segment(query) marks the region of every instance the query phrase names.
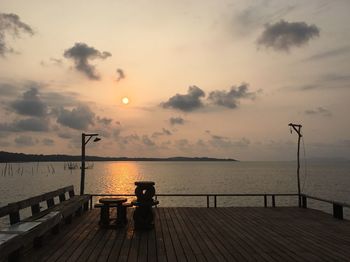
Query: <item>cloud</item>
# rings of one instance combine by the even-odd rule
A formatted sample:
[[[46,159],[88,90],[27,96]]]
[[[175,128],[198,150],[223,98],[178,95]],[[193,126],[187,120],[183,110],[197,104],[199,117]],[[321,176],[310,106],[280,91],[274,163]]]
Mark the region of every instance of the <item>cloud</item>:
[[[12,98],[18,95],[18,91],[16,86],[13,84],[2,82],[0,82],[0,94],[3,100],[4,97],[8,97]]]
[[[331,57],[341,56],[345,54],[350,53],[350,46],[346,46],[342,47],[330,50],[313,55],[301,61],[304,62],[311,62],[320,60],[324,59],[333,58]]]
[[[142,141],[144,145],[150,146],[154,146],[156,145],[155,142],[150,139],[147,135],[143,135],[142,137]]]
[[[52,58],[52,57],[47,61],[43,61],[43,59],[40,63],[41,66],[45,67],[51,65],[58,66],[62,66],[63,62],[62,59]]]
[[[152,134],[152,138],[156,138],[160,136],[164,136],[164,135],[168,136],[172,135],[172,132],[164,128],[163,127],[161,132],[155,132]]]
[[[211,135],[211,139],[208,142],[211,146],[222,149],[233,148],[238,147],[245,148],[243,147],[248,147],[251,141],[244,137],[239,140],[232,140],[226,137],[214,135]]]
[[[49,123],[48,119],[44,118],[43,118],[31,117],[33,118],[29,118],[15,121],[11,123],[0,123],[0,131],[13,132],[30,131],[37,132],[41,132],[48,131],[49,129]]]
[[[26,131],[32,131],[39,132],[48,131],[49,129],[49,123],[47,119],[43,118],[29,118],[27,119],[19,120],[19,121],[15,123],[15,128],[16,126],[19,130]]]
[[[105,51],[103,52],[98,51],[98,50],[93,47],[91,47],[84,43],[75,43],[75,45],[69,49],[65,50],[64,55],[65,58],[74,60],[75,65],[75,69],[85,74],[89,79],[94,80],[98,80],[101,78],[98,74],[95,69],[95,66],[90,64],[89,61],[92,60],[97,59],[101,59],[103,60],[111,56],[111,53]]]
[[[256,97],[256,93],[252,92],[248,92],[248,84],[243,83],[239,86],[238,87],[234,86],[231,87],[229,91],[221,90],[213,91],[209,93],[208,100],[209,100],[214,104],[220,106],[226,107],[232,109],[237,108],[239,104],[239,100],[242,99],[253,99]]]
[[[28,91],[24,92],[22,98],[11,103],[11,108],[17,113],[22,115],[37,116],[45,116],[47,113],[47,105],[43,102],[39,96],[39,92],[37,88],[33,87],[28,90]]]
[[[184,95],[180,94],[176,94],[175,96],[171,97],[170,97],[168,101],[161,104],[162,108],[171,108],[183,111],[188,112],[195,110],[202,107],[203,105],[201,99],[201,97],[205,97],[205,94],[203,90],[196,86],[190,86],[188,90],[188,93]]]
[[[60,108],[57,113],[56,111],[57,117],[57,122],[65,126],[69,127],[73,129],[82,130],[87,129],[89,125],[91,125],[95,122],[93,122],[95,115],[88,106],[84,105],[80,105],[70,110],[68,110],[64,108]]]
[[[188,139],[178,139],[180,140],[175,140],[174,144],[176,148],[177,148],[182,151],[186,152],[190,151],[192,147],[189,142]]]
[[[179,117],[171,117],[169,120],[170,124],[173,125],[178,125],[176,124],[180,125],[183,125],[185,121],[183,118]]]
[[[42,143],[47,146],[51,146],[54,145],[54,140],[47,138],[46,138],[42,140]]]
[[[308,115],[320,115],[328,117],[332,116],[331,110],[330,112],[329,110],[322,107],[317,107],[319,108],[309,110],[305,110],[304,113]]]
[[[330,73],[331,74],[326,74],[322,76],[321,77],[320,79],[323,83],[323,81],[330,82],[345,82],[345,83],[349,82],[350,78],[350,74],[346,74]]]
[[[274,6],[271,6],[271,1],[261,0],[263,1],[253,1],[255,3],[241,10],[234,15],[233,20],[233,26],[237,33],[244,36],[251,33],[263,25],[277,19],[279,19],[294,10],[296,6],[289,5],[285,7],[283,3],[276,2]]]
[[[74,137],[73,134],[65,132],[61,132],[59,134],[58,132],[58,136],[61,138],[66,139],[72,139]]]
[[[117,82],[118,82],[126,77],[124,71],[123,70],[118,68],[116,71],[117,73]]]
[[[16,38],[20,37],[22,33],[27,33],[25,34],[33,35],[34,33],[33,29],[27,24],[21,21],[19,16],[15,14],[9,13],[11,14],[0,13],[0,55],[4,57],[6,53],[12,53],[15,51],[6,43],[6,38],[9,34],[12,38]]]
[[[314,25],[308,25],[304,22],[289,22],[282,20],[278,22],[273,24],[266,24],[265,29],[257,40],[257,44],[263,46],[267,48],[271,48],[277,51],[283,51],[287,52],[293,47],[300,47],[306,44],[310,40],[315,37],[319,36],[320,32],[319,28]]]
[[[37,144],[38,142],[38,141],[33,139],[32,137],[28,136],[18,136],[20,137],[16,137],[14,141],[15,142],[17,146],[33,146]]]
[[[102,124],[107,126],[111,124],[112,120],[111,118],[105,118],[107,117],[100,118],[102,117],[97,117],[96,119],[98,123]]]

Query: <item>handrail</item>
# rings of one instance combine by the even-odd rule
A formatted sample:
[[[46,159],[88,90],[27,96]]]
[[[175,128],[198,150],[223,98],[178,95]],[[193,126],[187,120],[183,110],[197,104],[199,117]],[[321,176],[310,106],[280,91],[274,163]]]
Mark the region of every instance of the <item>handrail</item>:
[[[239,194],[217,193],[209,193],[187,194],[181,194],[183,193],[177,194],[171,194],[157,193],[154,198],[161,197],[206,197],[207,207],[208,209],[210,206],[210,197],[214,197],[214,208],[218,207],[217,206],[217,197],[231,196],[236,197],[264,197],[264,207],[268,207],[268,203],[267,198],[271,196],[271,205],[272,207],[276,207],[276,203],[275,198],[277,196],[298,196],[298,194],[294,193],[263,193]],[[90,204],[92,209],[93,198],[94,197],[119,196],[118,197],[136,196],[133,194],[89,194],[91,198]]]
[[[304,196],[310,199],[317,200],[321,202],[327,202],[325,203],[336,204],[341,205],[345,207],[350,208],[350,204],[344,203],[346,202],[341,202],[337,201],[329,200],[317,197],[306,194],[301,194],[301,196]]]
[[[313,196],[305,194],[301,194],[302,206],[303,208],[307,208],[307,199],[317,200],[318,201],[328,203],[333,205],[333,217],[337,218],[342,220],[344,218],[343,213],[343,207],[350,208],[350,204],[340,202],[331,200],[329,200]]]

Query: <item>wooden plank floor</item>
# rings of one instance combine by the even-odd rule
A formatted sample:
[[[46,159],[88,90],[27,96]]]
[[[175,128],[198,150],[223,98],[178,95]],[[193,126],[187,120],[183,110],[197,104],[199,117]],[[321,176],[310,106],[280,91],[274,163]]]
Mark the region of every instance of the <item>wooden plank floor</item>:
[[[308,261],[350,261],[350,222],[337,220],[330,215],[316,210],[295,208],[238,208],[156,208],[155,230],[140,232],[134,230],[131,218],[126,228],[112,229],[103,229],[98,226],[99,210],[94,209],[74,219],[72,224],[63,226],[61,232],[57,235],[51,235],[46,238],[42,247],[34,250],[26,256],[25,261],[143,261]],[[132,218],[133,208],[127,215]]]

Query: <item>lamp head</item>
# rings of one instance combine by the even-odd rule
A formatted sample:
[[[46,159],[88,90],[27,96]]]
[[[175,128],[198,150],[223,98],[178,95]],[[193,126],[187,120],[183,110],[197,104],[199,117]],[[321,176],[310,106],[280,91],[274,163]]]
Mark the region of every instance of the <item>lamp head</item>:
[[[101,140],[101,138],[97,137],[93,140],[93,142],[97,142]]]

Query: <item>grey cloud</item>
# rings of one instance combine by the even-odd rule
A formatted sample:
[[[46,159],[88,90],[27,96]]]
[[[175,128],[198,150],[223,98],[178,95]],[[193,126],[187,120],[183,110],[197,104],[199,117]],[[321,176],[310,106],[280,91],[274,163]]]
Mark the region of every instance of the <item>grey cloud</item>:
[[[73,106],[79,103],[79,94],[75,92],[60,91],[56,91],[50,88],[50,84],[41,83],[33,81],[15,82],[17,81],[9,81],[7,82],[0,82],[0,94],[2,98],[2,102],[6,101],[6,105],[7,104],[12,108],[13,101],[22,105],[19,105],[21,108],[26,101],[36,104],[39,108],[46,107],[45,105],[52,107],[69,106]],[[20,99],[17,97],[21,97]]]
[[[172,135],[172,132],[164,128],[163,127],[161,132],[155,132],[152,134],[152,138],[156,138],[160,136],[164,136],[164,135],[168,136]]]
[[[230,139],[226,137],[224,137],[212,135],[210,140],[207,142],[214,147],[221,148],[221,149],[228,148],[241,147],[245,147],[249,146],[250,142],[247,138],[243,138],[239,140],[235,141]]]
[[[219,90],[210,92],[208,99],[209,100],[214,104],[217,105],[233,109],[238,107],[240,98],[241,99],[253,99],[256,97],[256,93],[252,92],[248,92],[248,84],[241,84],[240,86],[236,87],[237,86],[232,86],[229,91],[221,90],[220,92]]]
[[[9,83],[1,82],[0,85],[0,94],[2,98],[6,97],[10,97],[11,98],[18,95],[18,91],[17,86]]]
[[[164,134],[167,135],[172,135],[172,132],[164,128],[162,129]]]
[[[38,141],[33,139],[32,137],[28,136],[18,136],[20,137],[16,137],[14,141],[18,146],[33,146],[37,144],[38,142]]]
[[[241,35],[247,35],[254,31],[261,26],[274,20],[279,19],[294,10],[297,7],[290,5],[286,6],[278,4],[272,7],[270,1],[262,0],[264,1],[254,1],[254,4],[249,6],[238,12],[234,15],[233,20],[233,26],[236,31]]]
[[[45,139],[44,140],[43,138],[42,143],[47,146],[51,146],[54,145],[54,140],[47,138]]]
[[[119,68],[116,70],[117,74],[117,82],[118,82],[126,77],[124,71],[121,69]]]
[[[57,66],[62,66],[63,62],[62,59],[52,58],[52,57],[47,61],[42,61],[41,60],[40,65],[44,67],[52,65]]]
[[[96,131],[99,135],[100,136],[106,138],[112,137],[111,136],[111,132],[110,134],[109,130],[103,129],[96,129]]]
[[[101,78],[100,77],[96,71],[95,66],[90,64],[89,62],[90,60],[99,59],[103,59],[103,60],[111,56],[111,53],[105,51],[101,52],[93,47],[91,47],[84,43],[75,43],[75,45],[64,52],[64,57],[73,60],[75,64],[75,69],[85,74],[89,79],[94,80],[98,80]]]
[[[8,45],[6,41],[6,37],[9,36],[13,38],[17,38],[21,36],[22,33],[27,33],[25,34],[33,35],[34,33],[33,29],[27,24],[21,21],[19,16],[15,14],[9,13],[11,14],[1,13],[0,14],[0,55],[3,56],[7,53],[11,53],[15,51],[9,46]]]
[[[105,118],[107,117],[100,118],[102,117],[97,117],[97,119],[96,119],[98,123],[105,125],[106,125],[106,126],[111,124],[112,120],[111,118]]]
[[[113,132],[113,134],[114,138],[118,139],[120,136],[121,130],[119,129],[115,129]]]
[[[32,87],[27,91],[23,94],[22,98],[13,102],[11,105],[12,109],[14,109],[17,113],[22,115],[37,116],[43,116],[47,114],[47,105],[40,99],[38,90],[36,87]]]
[[[318,89],[321,87],[318,85],[314,84],[310,84],[308,85],[304,85],[297,88],[300,90],[305,91]]]
[[[58,136],[61,138],[66,139],[72,139],[74,136],[72,134],[65,132],[61,132],[59,134],[58,132]]]
[[[175,140],[175,146],[182,150],[187,149],[188,149],[188,148],[190,145],[189,141],[187,140],[189,139],[178,139],[180,140]]]
[[[168,101],[161,104],[162,108],[171,108],[187,112],[189,112],[202,107],[203,105],[201,100],[201,96],[202,97],[206,96],[203,90],[196,86],[190,86],[188,90],[188,93],[184,95],[180,94],[179,94],[174,95],[176,96],[170,97]]]
[[[113,136],[119,145],[120,146],[123,148],[125,147],[125,145],[139,141],[140,141],[140,137],[136,134],[130,134],[125,136],[121,135],[121,129],[115,129],[113,132]]]
[[[151,146],[155,146],[155,142],[150,139],[147,135],[143,135],[142,137],[142,141],[144,145]]]
[[[323,81],[341,82],[348,82],[350,79],[350,74],[343,74],[334,73],[330,74],[326,74],[322,76],[320,80]]]
[[[265,29],[257,40],[257,44],[263,46],[267,48],[271,48],[277,51],[289,51],[293,47],[299,47],[304,45],[310,40],[315,37],[319,36],[320,32],[319,28],[314,25],[308,25],[304,22],[289,22],[282,20],[278,22],[273,24],[266,24]]]
[[[12,144],[10,142],[4,141],[0,141],[0,146],[3,147],[8,147]]]
[[[75,105],[80,103],[79,100],[79,94],[74,92],[63,92],[49,91],[47,92],[41,92],[40,96],[44,102],[52,107],[54,107],[75,106]]]
[[[80,105],[70,110],[68,110],[64,108],[60,108],[57,113],[57,122],[65,126],[72,128],[72,129],[83,130],[88,128],[88,126],[93,124],[94,117],[95,115],[94,114],[88,106],[84,105]]]
[[[11,123],[0,123],[0,131],[11,132],[31,131],[36,132],[44,132],[49,130],[49,123],[47,119],[43,118],[38,118],[32,117],[34,118],[29,118],[16,121],[15,121]]]
[[[304,110],[305,114],[310,115],[320,115],[328,117],[332,116],[331,110],[330,112],[329,110],[322,107],[317,107],[319,108],[308,110]]]
[[[350,46],[346,46],[342,47],[330,50],[313,55],[301,61],[304,62],[309,62],[321,60],[344,55],[345,54],[350,53]]]
[[[41,118],[27,118],[29,119],[24,119],[17,122],[16,122],[15,126],[20,130],[25,131],[30,131],[41,132],[48,131],[49,129],[49,124],[47,119]]]
[[[183,125],[185,121],[183,118],[179,117],[171,117],[169,120],[170,124],[173,125],[178,125],[176,124],[180,125]]]

